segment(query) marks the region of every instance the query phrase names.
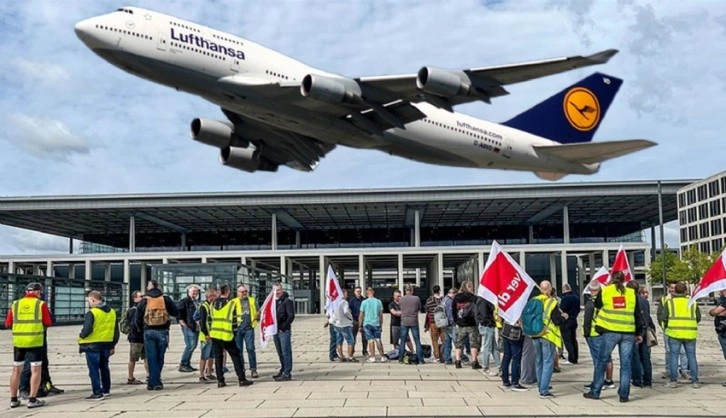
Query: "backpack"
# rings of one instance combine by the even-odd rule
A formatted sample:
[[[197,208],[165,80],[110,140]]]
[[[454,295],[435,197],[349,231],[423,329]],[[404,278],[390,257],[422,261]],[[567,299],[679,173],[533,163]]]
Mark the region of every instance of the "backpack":
[[[545,306],[541,299],[534,298],[528,301],[521,316],[522,325],[522,329],[525,334],[531,337],[542,337],[547,331],[547,323],[549,322],[549,318],[545,318]]]
[[[145,325],[150,326],[164,326],[171,320],[165,306],[165,298],[161,296],[156,298],[146,297],[147,304],[143,320]]]
[[[131,329],[128,319],[132,310],[136,309],[135,307],[131,307],[122,318],[119,324],[120,332],[127,335],[130,333]]]
[[[449,326],[449,323],[444,303],[441,303],[434,309],[433,316],[434,323],[437,328],[444,328]]]

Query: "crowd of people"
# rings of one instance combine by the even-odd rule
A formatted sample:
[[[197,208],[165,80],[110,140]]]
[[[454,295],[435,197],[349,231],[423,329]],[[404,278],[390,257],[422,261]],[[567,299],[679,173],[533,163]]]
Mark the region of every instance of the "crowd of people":
[[[260,318],[259,306],[244,284],[239,286],[235,298],[229,285],[225,284],[205,289],[205,300],[201,301],[199,287],[190,285],[186,297],[177,303],[164,294],[157,281],[151,280],[145,292],[137,291],[132,293],[133,305],[120,317],[107,305],[100,291],[89,291],[86,298],[89,309],[78,337],[79,352],[85,355],[91,386],[91,394],[85,399],[93,401],[104,399],[111,391],[110,358],[115,354],[121,333],[126,334],[129,344],[128,373],[127,385],[145,385],[149,391],[164,390],[162,376],[173,316],[177,319],[185,344],[178,370],[185,373],[199,372],[199,381],[203,383],[216,383],[219,388],[227,386],[225,375],[228,371],[225,366],[227,357],[231,359],[239,387],[245,387],[253,383],[246,375],[243,353],[246,348],[251,378],[258,378],[255,350],[255,328]],[[42,298],[43,288],[40,283],[32,283],[26,287],[24,296],[14,302],[8,313],[5,325],[13,331],[14,363],[10,381],[11,408],[18,408],[27,397],[27,408],[37,408],[45,405],[45,401],[38,399],[41,386],[46,385],[57,394],[64,393],[50,382],[50,377],[44,378],[48,366],[46,329],[53,324],[48,306]],[[294,304],[279,282],[274,285],[277,332],[273,339],[280,363],[279,372],[272,378],[280,382],[292,380],[292,364],[291,327],[295,317]],[[145,381],[135,378],[136,363],[143,360],[146,373]],[[192,354],[201,345],[199,368],[194,368],[191,363]],[[29,369],[26,389],[20,384],[24,366]]]
[[[651,347],[657,344],[656,325],[651,317],[648,289],[626,279],[622,272],[614,272],[607,286],[591,281],[582,299],[565,283],[560,299],[549,281],[542,281],[530,297],[521,319],[512,325],[498,316],[498,307],[474,293],[473,282],[467,281],[443,295],[438,285],[424,303],[408,285],[403,296],[397,289],[389,306],[392,351],[385,352],[382,340],[383,303],[369,286],[365,299],[359,286],[349,300],[345,289],[342,300],[329,310],[324,326],[330,328],[329,360],[336,362],[357,362],[356,345],[360,336],[362,354],[367,362],[444,363],[460,368],[468,362],[473,369],[501,378],[502,387],[519,393],[536,387],[542,399],[554,398],[551,376],[561,371],[560,364],[580,364],[577,337],[580,327],[593,363],[592,380],[586,386],[585,399],[599,399],[603,389],[614,388],[612,352],[618,346],[620,363],[618,395],[620,402],[629,402],[631,386],[645,388],[653,386]],[[133,291],[133,304],[119,319],[97,290],[87,294],[88,309],[78,340],[79,352],[85,354],[91,385],[89,400],[102,400],[111,393],[109,361],[116,351],[121,332],[127,335],[129,346],[127,385],[145,385],[149,391],[164,390],[162,376],[172,317],[177,319],[185,344],[178,370],[182,373],[199,372],[199,382],[226,386],[226,360],[230,357],[239,386],[249,386],[258,375],[254,333],[260,319],[260,307],[245,285],[238,286],[236,298],[228,284],[205,289],[203,301],[198,286],[189,286],[186,297],[177,303],[163,293],[158,282],[151,280],[145,292]],[[11,408],[19,407],[25,398],[29,409],[45,405],[38,393],[64,393],[51,383],[47,355],[47,328],[54,323],[47,305],[42,298],[43,286],[32,282],[9,310],[5,325],[13,331],[14,363],[10,380]],[[690,303],[685,282],[672,283],[658,305],[657,322],[663,332],[666,366],[662,376],[668,388],[679,387],[679,379],[688,381],[694,389],[701,386],[695,348],[701,316],[697,303]],[[277,331],[273,338],[281,367],[273,380],[283,382],[292,380],[293,360],[290,329],[295,317],[293,302],[279,283],[274,284]],[[726,358],[726,291],[722,291],[719,305],[708,312],[715,318],[716,331]],[[418,317],[424,311],[424,331],[431,336],[431,345],[422,344]],[[146,381],[135,378],[136,364],[143,359]],[[192,366],[192,355],[201,346],[198,369]],[[533,333],[531,311],[543,326]],[[584,301],[582,325],[577,321]]]

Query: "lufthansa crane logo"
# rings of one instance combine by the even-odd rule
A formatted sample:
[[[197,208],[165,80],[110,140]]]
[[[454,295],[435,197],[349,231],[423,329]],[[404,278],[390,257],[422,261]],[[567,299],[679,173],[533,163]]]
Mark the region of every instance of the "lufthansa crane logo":
[[[563,104],[564,112],[567,119],[571,126],[580,131],[590,131],[598,124],[600,117],[600,107],[598,99],[590,90],[580,87],[575,87],[566,93]]]

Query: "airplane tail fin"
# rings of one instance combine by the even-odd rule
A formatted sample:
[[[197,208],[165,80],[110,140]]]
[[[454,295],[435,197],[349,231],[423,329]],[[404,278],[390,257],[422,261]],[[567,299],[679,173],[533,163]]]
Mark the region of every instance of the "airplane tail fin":
[[[622,83],[620,79],[600,73],[593,74],[502,124],[504,125],[565,144],[582,143],[591,141]]]

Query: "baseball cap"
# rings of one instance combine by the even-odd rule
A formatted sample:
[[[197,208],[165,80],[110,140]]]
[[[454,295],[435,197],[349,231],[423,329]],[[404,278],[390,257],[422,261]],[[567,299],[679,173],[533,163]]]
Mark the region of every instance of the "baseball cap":
[[[43,291],[43,287],[40,283],[36,282],[35,282],[28,284],[28,285],[25,290],[26,292],[39,291]]]

